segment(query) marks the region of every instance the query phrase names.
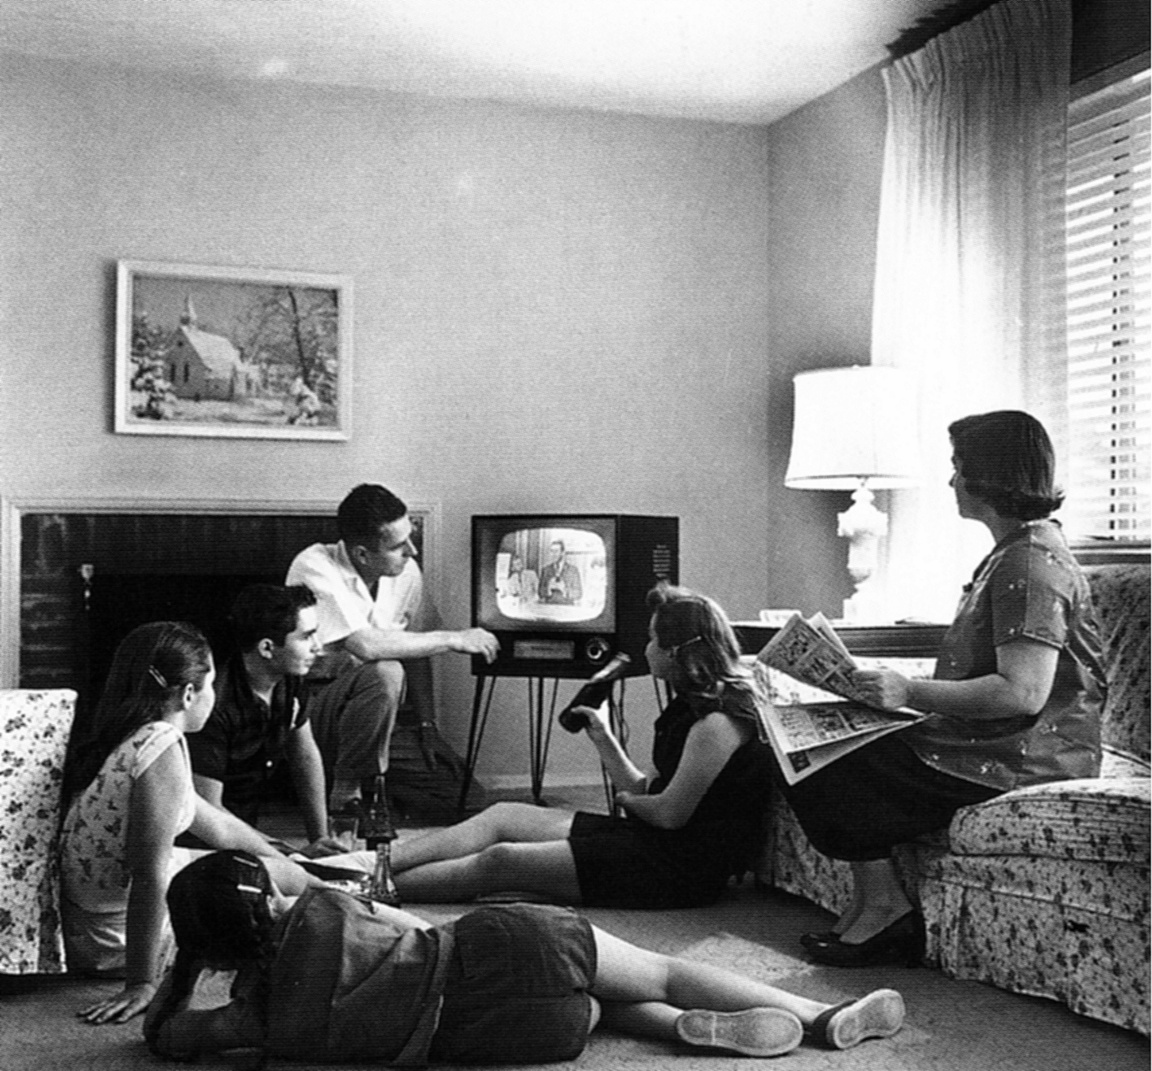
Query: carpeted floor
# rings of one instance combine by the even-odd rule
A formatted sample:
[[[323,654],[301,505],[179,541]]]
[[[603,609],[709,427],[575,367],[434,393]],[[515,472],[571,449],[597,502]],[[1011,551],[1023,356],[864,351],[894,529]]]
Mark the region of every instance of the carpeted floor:
[[[1145,1038],[1077,1016],[1053,1002],[1014,995],[975,983],[950,981],[938,972],[924,969],[884,968],[853,971],[816,966],[805,959],[797,938],[806,930],[825,927],[829,916],[806,901],[746,885],[732,887],[719,905],[706,909],[662,913],[588,910],[592,922],[639,945],[728,967],[816,999],[835,1002],[885,985],[902,991],[909,1011],[905,1028],[894,1038],[869,1042],[842,1054],[804,1046],[774,1063],[792,1071],[841,1068],[864,1071],[1147,1071],[1150,1065],[1149,1042]],[[108,990],[109,985],[67,978],[9,979],[0,985],[0,1071],[126,1071],[163,1066],[148,1053],[141,1040],[139,1020],[123,1026],[91,1027],[76,1019],[76,1011]],[[723,1068],[764,1066],[762,1061],[709,1054],[596,1031],[578,1061],[548,1066],[615,1071],[717,1071]],[[455,917],[468,907],[405,905],[434,922]],[[202,1061],[201,1068],[229,1068],[227,1061]],[[270,1060],[270,1068],[300,1066]]]

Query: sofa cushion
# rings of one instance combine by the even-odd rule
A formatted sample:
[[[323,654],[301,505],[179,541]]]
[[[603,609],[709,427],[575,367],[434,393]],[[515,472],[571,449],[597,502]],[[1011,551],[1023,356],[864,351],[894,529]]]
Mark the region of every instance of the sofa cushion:
[[[1017,789],[980,804],[962,809],[955,815],[949,829],[950,850],[961,855],[1024,856],[1104,862],[1122,862],[1148,865],[1150,854],[1150,818],[1152,814],[1152,781],[1145,777],[1070,780]]]
[[[1110,862],[1100,863],[1081,860],[1025,857],[970,856],[923,851],[916,862],[919,880],[984,890],[992,894],[1056,905],[1061,908],[1095,913],[1130,922],[1146,923],[1150,906],[1149,868],[1147,864]]]

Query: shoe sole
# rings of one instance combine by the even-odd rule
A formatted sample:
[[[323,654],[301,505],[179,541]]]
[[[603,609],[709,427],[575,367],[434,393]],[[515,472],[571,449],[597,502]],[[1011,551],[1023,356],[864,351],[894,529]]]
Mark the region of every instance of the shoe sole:
[[[836,1050],[850,1048],[867,1039],[890,1037],[901,1029],[905,1015],[905,1006],[902,996],[892,989],[880,989],[869,994],[835,1014],[827,1026],[827,1040]]]
[[[676,1031],[681,1040],[693,1046],[722,1049],[753,1057],[770,1057],[784,1054],[798,1047],[803,1037],[803,1026],[795,1015],[780,1009],[768,1008],[753,1008],[734,1012],[724,1012],[693,1010],[683,1012],[676,1021]]]

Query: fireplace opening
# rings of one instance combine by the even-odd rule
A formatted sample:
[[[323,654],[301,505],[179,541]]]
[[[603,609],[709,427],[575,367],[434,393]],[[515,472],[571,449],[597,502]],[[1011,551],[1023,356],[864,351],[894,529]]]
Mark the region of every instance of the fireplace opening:
[[[78,693],[77,724],[82,727],[101,690],[117,645],[132,628],[152,620],[184,620],[204,630],[219,661],[232,653],[227,618],[233,597],[249,582],[282,583],[294,555],[310,543],[336,541],[336,523],[333,514],[241,513],[45,513],[27,513],[21,517],[20,686],[26,688],[72,687]]]

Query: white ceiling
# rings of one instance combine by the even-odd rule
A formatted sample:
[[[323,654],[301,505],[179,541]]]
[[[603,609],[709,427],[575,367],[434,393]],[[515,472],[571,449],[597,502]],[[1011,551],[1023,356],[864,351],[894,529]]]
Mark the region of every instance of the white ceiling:
[[[769,123],[889,57],[885,47],[921,20],[957,4],[947,0],[0,0],[0,52],[176,71],[197,77],[291,81],[438,96],[490,99],[541,106],[576,107],[747,123]]]

